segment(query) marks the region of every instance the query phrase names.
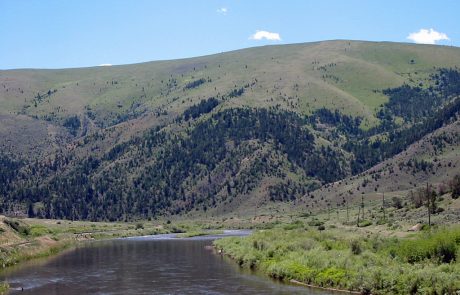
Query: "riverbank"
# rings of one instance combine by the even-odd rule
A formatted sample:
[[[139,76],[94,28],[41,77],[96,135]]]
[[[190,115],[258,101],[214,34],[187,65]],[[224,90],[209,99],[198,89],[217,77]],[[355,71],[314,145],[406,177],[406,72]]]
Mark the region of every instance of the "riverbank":
[[[166,228],[152,225],[146,226],[142,224],[91,222],[77,221],[34,219],[25,218],[23,219],[0,216],[0,267],[3,268],[13,265],[25,260],[53,255],[65,249],[82,242],[94,240],[141,235],[166,233],[171,231]]]
[[[221,239],[214,242],[216,248],[232,258],[242,267],[255,269],[273,278],[288,282],[292,281],[307,285],[366,294],[458,294],[460,287],[460,226],[452,227],[417,233],[406,237],[392,237],[349,229],[325,229],[320,231],[315,228],[306,226],[300,222],[295,222],[290,225],[284,225],[271,229],[258,231],[246,238],[234,237]]]
[[[177,234],[177,237],[180,238],[187,238],[203,236],[214,235],[220,235],[224,233],[224,230],[201,230],[197,231],[193,231],[182,233]]]

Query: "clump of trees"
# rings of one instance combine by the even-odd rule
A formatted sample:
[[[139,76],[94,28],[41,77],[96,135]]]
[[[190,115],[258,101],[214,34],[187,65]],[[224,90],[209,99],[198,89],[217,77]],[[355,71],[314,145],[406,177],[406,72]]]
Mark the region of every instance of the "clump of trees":
[[[185,85],[184,90],[196,88],[205,83],[207,79],[201,78],[190,82]]]
[[[352,174],[360,173],[381,161],[403,151],[406,147],[430,133],[455,119],[460,110],[460,86],[459,71],[451,69],[441,69],[432,79],[437,86],[427,90],[407,85],[383,91],[389,96],[389,102],[383,105],[377,115],[381,122],[379,126],[372,128],[355,138],[349,137],[343,147],[354,154],[355,159],[352,163]],[[405,118],[405,124],[398,126],[395,122],[396,117]],[[370,137],[382,133],[387,136],[377,138],[371,141]]]
[[[244,87],[239,87],[241,88],[236,88],[230,91],[227,96],[228,98],[232,98],[241,96],[244,92]]]
[[[197,118],[203,114],[205,114],[211,112],[215,107],[219,105],[219,100],[213,97],[209,97],[211,98],[201,100],[199,104],[195,105],[192,106],[186,109],[183,114],[183,118],[187,121],[190,119],[193,119]]]
[[[78,116],[75,115],[68,118],[64,121],[63,126],[67,128],[70,133],[74,136],[76,136],[78,131],[79,130],[81,126],[81,122]]]
[[[450,188],[453,200],[454,199],[456,199],[460,197],[460,174],[457,174],[449,183]]]
[[[428,224],[431,225],[431,215],[442,212],[444,208],[438,207],[438,202],[441,196],[445,193],[444,186],[441,186],[438,192],[433,188],[433,186],[427,183],[425,188],[418,188],[415,192],[410,190],[409,195],[409,199],[414,207],[417,208],[424,206],[427,208],[428,218]],[[452,198],[455,199],[459,197],[460,189],[460,174],[457,174],[453,179],[449,181],[449,185]]]

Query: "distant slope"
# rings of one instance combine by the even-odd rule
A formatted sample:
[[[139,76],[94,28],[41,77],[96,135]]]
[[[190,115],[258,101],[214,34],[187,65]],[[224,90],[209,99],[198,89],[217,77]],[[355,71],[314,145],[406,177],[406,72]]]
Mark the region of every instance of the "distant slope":
[[[380,163],[368,170],[356,176],[350,177],[327,185],[310,193],[315,197],[317,207],[324,208],[327,202],[335,203],[347,199],[355,202],[361,200],[361,196],[372,199],[380,199],[382,193],[386,193],[390,196],[397,196],[406,197],[411,190],[425,187],[427,183],[434,185],[435,189],[448,189],[448,183],[460,170],[460,119],[440,128],[424,137],[411,145],[407,149],[391,158]]]
[[[109,126],[143,114],[162,113],[173,115],[204,98],[225,96],[233,90],[248,86],[242,95],[227,101],[226,106],[276,106],[306,114],[317,108],[324,107],[341,110],[343,113],[364,116],[367,124],[376,124],[375,109],[388,99],[376,90],[399,86],[405,83],[413,85],[424,83],[430,73],[434,73],[434,67],[451,67],[460,66],[460,49],[455,47],[349,41],[328,41],[313,43],[260,47],[201,57],[181,60],[154,62],[121,66],[58,70],[18,70],[0,71],[0,112],[11,114],[21,113],[47,120],[61,126],[65,119],[73,115],[84,115],[101,127]],[[186,84],[204,78],[205,83],[187,89]]]

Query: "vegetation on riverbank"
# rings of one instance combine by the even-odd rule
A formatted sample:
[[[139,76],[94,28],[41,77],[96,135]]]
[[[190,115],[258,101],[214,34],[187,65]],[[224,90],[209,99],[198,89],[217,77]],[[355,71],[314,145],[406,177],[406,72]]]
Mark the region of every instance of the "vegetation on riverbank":
[[[177,237],[182,238],[187,238],[200,236],[215,235],[223,234],[225,232],[222,230],[198,230],[196,231],[192,231],[178,234]]]
[[[284,281],[293,280],[316,286],[358,291],[364,294],[455,294],[460,290],[460,226],[423,232],[405,238],[387,237],[376,234],[366,234],[356,231],[332,229],[321,231],[306,227],[298,221],[292,226],[259,231],[248,237],[231,237],[214,241],[215,247],[231,257],[241,266],[258,270],[274,278]]]
[[[0,284],[0,293],[1,295],[6,294],[6,293],[9,289],[9,285],[5,282],[1,283]]]

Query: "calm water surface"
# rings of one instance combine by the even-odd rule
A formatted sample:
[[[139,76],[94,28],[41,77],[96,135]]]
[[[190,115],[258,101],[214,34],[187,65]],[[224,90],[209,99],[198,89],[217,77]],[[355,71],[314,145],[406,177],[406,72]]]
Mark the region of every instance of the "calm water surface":
[[[323,295],[327,293],[305,288],[278,283],[260,275],[252,274],[241,269],[226,258],[216,254],[206,248],[217,236],[186,239],[176,239],[171,235],[152,236],[93,242],[50,259],[25,263],[18,267],[0,273],[0,277],[8,281],[12,289],[9,294],[44,294],[48,295],[59,294],[71,295],[76,294],[319,294]],[[248,233],[243,231],[228,231],[225,235],[243,235]]]

